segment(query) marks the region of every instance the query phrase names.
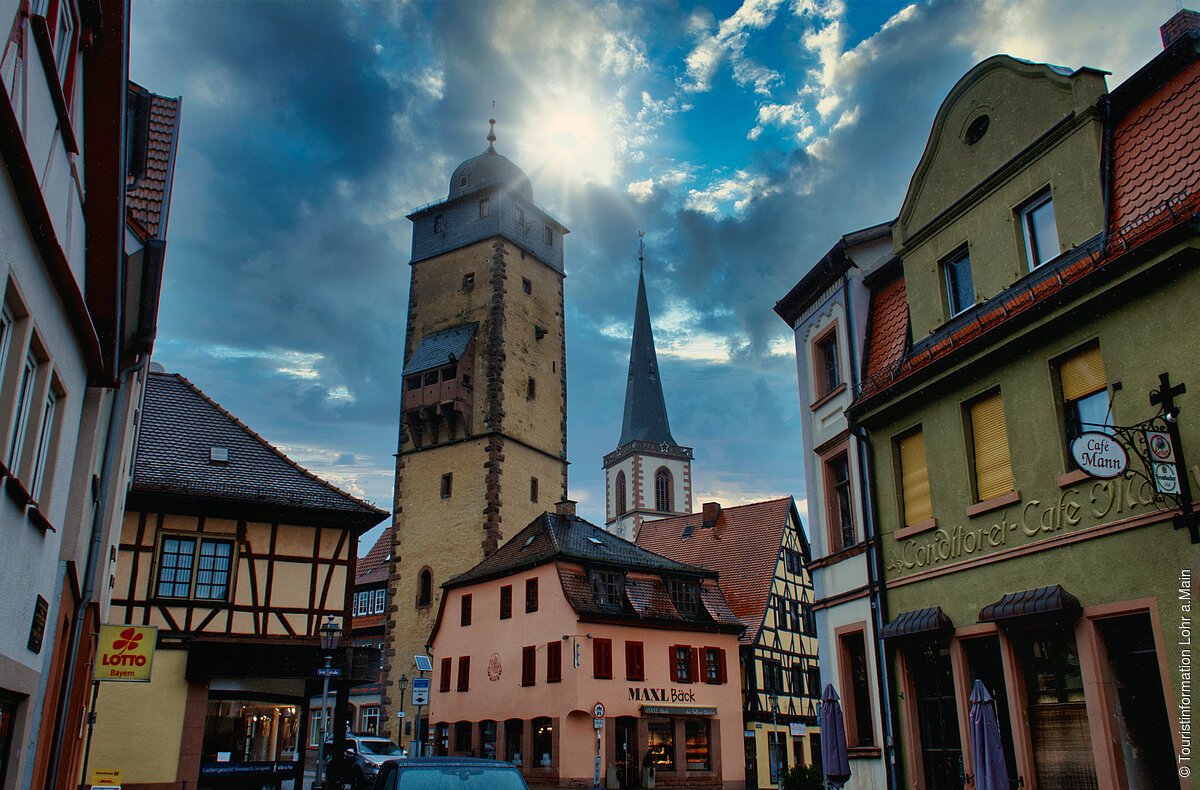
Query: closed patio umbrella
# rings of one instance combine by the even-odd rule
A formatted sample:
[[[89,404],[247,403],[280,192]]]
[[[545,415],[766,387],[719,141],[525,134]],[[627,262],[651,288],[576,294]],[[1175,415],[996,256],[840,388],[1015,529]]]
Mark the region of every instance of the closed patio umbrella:
[[[974,680],[970,698],[970,710],[969,714],[972,754],[976,790],[1009,790],[1009,778],[993,698],[979,678]]]
[[[838,695],[831,684],[827,684],[822,697],[820,720],[822,737],[821,746],[823,768],[826,780],[833,787],[842,788],[850,778],[851,774],[848,758],[848,749],[842,711]]]

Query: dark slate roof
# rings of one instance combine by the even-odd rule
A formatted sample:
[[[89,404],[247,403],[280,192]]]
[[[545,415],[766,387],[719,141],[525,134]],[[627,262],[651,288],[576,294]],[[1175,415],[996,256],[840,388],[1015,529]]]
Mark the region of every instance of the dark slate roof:
[[[299,466],[181,375],[151,372],[147,381],[139,431],[132,487],[134,493],[180,495],[330,512],[378,523],[389,514],[343,491]],[[210,463],[211,448],[227,448],[228,463]]]
[[[482,190],[497,187],[503,187],[513,190],[529,201],[533,202],[531,182],[523,170],[509,159],[497,153],[494,146],[495,137],[493,129],[488,136],[489,145],[485,152],[462,163],[453,172],[449,186],[448,200],[453,200],[461,196]],[[461,183],[461,177],[467,175],[467,183]]]
[[[447,364],[453,359],[461,359],[470,341],[477,330],[478,323],[472,322],[433,334],[422,338],[403,369],[404,376],[437,368]]]
[[[621,437],[617,447],[622,447],[633,441],[646,441],[656,443],[676,444],[670,431],[656,355],[645,287],[644,272],[639,271],[638,287]]]

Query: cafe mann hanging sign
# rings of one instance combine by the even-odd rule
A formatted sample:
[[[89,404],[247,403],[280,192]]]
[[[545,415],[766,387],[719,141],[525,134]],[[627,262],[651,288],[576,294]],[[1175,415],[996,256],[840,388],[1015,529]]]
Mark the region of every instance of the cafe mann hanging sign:
[[[1083,433],[1071,442],[1071,454],[1078,467],[1093,477],[1103,479],[1110,479],[1123,475],[1128,466],[1128,455],[1125,449],[1113,436],[1102,432],[1091,431]]]

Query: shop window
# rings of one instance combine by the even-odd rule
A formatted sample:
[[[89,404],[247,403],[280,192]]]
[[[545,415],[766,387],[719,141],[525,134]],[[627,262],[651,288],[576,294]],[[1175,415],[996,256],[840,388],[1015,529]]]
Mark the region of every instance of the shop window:
[[[550,768],[554,765],[553,756],[553,733],[554,727],[552,719],[548,717],[539,717],[532,720],[531,724],[532,742],[532,756],[536,761],[536,766],[544,768]]]
[[[977,501],[983,502],[1013,490],[1013,480],[1003,401],[999,390],[970,403],[968,408],[971,431],[974,468],[974,478]]]
[[[309,713],[310,728],[308,741],[308,745],[314,747],[319,746],[324,729],[325,712],[320,709],[311,709]],[[332,710],[329,711],[331,715]]]
[[[919,428],[904,435],[897,441],[900,466],[904,525],[910,527],[932,519],[931,497],[923,430]]]
[[[672,772],[676,770],[676,763],[674,739],[674,721],[669,719],[665,720],[652,719],[647,721],[647,753],[644,761],[659,771]]]
[[[846,733],[850,747],[869,747],[875,745],[869,678],[870,672],[867,656],[864,630],[858,630],[839,635],[838,642],[840,650],[839,662],[842,675],[843,700],[846,716]]]
[[[434,753],[439,756],[445,756],[449,754],[450,734],[449,723],[439,722],[434,727]]]
[[[546,683],[557,683],[562,681],[562,640],[555,640],[547,643],[547,672]]]
[[[230,577],[234,543],[230,540],[164,535],[160,543],[155,591],[158,597],[179,598],[190,598],[200,600],[228,600]]]
[[[479,723],[480,750],[482,757],[486,759],[496,759],[497,723],[491,720],[484,720]]]
[[[697,583],[688,580],[674,579],[668,579],[668,589],[672,602],[679,614],[686,618],[693,618],[697,616],[699,609],[699,587]]]
[[[439,680],[439,691],[445,693],[450,691],[452,678],[452,658],[443,658],[440,665]]]
[[[360,711],[360,718],[359,731],[374,735],[379,734],[380,708],[378,705],[368,705],[362,707]]]
[[[299,713],[296,706],[248,698],[235,699],[208,700],[203,730],[202,754],[214,755],[218,752],[229,752],[229,763],[259,763],[275,760],[285,762],[295,762],[300,743]],[[263,726],[262,722],[272,722],[274,726]]]
[[[813,343],[814,379],[815,393],[819,400],[835,390],[842,384],[839,358],[837,333],[835,324],[819,336]]]
[[[525,586],[525,609],[527,613],[538,612],[539,601],[538,600],[538,578],[526,579]]]
[[[1024,237],[1027,259],[1030,271],[1060,255],[1059,241],[1052,199],[1049,189],[1027,203],[1019,212]]]
[[[655,510],[662,512],[671,512],[673,501],[673,482],[671,473],[665,468],[660,468],[655,472],[654,479],[655,501]]]
[[[625,645],[626,679],[633,681],[645,681],[644,656],[644,646],[642,642],[626,641]]]
[[[1059,362],[1059,376],[1064,406],[1066,430],[1068,443],[1084,432],[1097,431],[1112,434],[1112,425],[1109,396],[1103,360],[1099,345],[1093,345]]]
[[[689,718],[684,721],[685,737],[685,762],[687,771],[712,771],[712,762],[710,738],[710,721],[702,718]]]
[[[455,754],[464,755],[471,755],[472,751],[472,722],[460,721],[455,723],[454,728],[454,748]]]
[[[613,678],[612,665],[612,639],[594,638],[592,642],[593,646],[593,663],[594,677],[598,679],[609,679]]]
[[[907,656],[918,723],[924,780],[927,790],[945,790],[961,788],[964,769],[950,652],[947,646],[930,644],[910,651]],[[1038,786],[1059,787],[1054,784],[1044,785]]]
[[[836,552],[857,544],[857,538],[854,520],[849,460],[848,453],[844,450],[824,459],[823,466],[828,530],[831,552]]]
[[[463,692],[469,691],[470,671],[470,656],[464,656],[459,658],[458,662],[457,685],[457,691]]]
[[[503,585],[500,590],[499,619],[510,619],[512,616],[512,585]]]
[[[427,568],[422,568],[418,575],[416,607],[421,608],[431,606],[432,598],[433,583],[431,570]]]
[[[617,473],[615,484],[615,512],[618,517],[624,515],[627,511],[627,501],[626,478],[623,470]]]
[[[705,659],[705,682],[710,684],[727,683],[727,676],[725,652],[722,648],[706,647],[704,651]]]
[[[522,648],[522,686],[531,686],[536,684],[536,646],[526,646]]]
[[[770,765],[770,779],[773,784],[780,785],[781,775],[787,771],[786,758],[788,733],[773,731],[768,733],[768,758]]]
[[[504,722],[505,760],[514,765],[520,766],[522,762],[522,743],[524,731],[524,721],[519,719],[511,719]]]
[[[942,274],[947,297],[947,306],[951,317],[958,315],[974,305],[975,301],[970,259],[968,251],[965,247],[941,262]]]
[[[1048,628],[1041,630],[1028,632],[1016,641],[1026,681],[1029,722],[1038,787],[1072,788],[1096,787],[1096,779],[1080,660],[1072,630],[1068,628]]]
[[[460,604],[460,626],[465,627],[471,625],[472,611],[472,594],[466,594],[462,596]]]
[[[675,645],[670,648],[669,655],[672,681],[680,683],[691,683],[697,681],[698,671],[698,660],[697,651],[689,646]]]
[[[1016,769],[1016,761],[1009,710],[1009,702],[1000,649],[999,638],[993,635],[961,640],[971,684],[976,679],[981,680],[994,700],[993,707],[996,716],[1006,763],[1009,773],[1010,786],[1015,786],[1018,781]]]

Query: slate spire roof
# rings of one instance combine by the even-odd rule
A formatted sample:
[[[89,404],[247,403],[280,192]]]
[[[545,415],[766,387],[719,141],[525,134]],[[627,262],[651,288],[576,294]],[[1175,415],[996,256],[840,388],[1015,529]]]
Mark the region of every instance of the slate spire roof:
[[[639,254],[639,278],[621,437],[617,447],[622,447],[634,441],[645,441],[677,445],[670,431],[657,360],[646,294],[643,260]]]

